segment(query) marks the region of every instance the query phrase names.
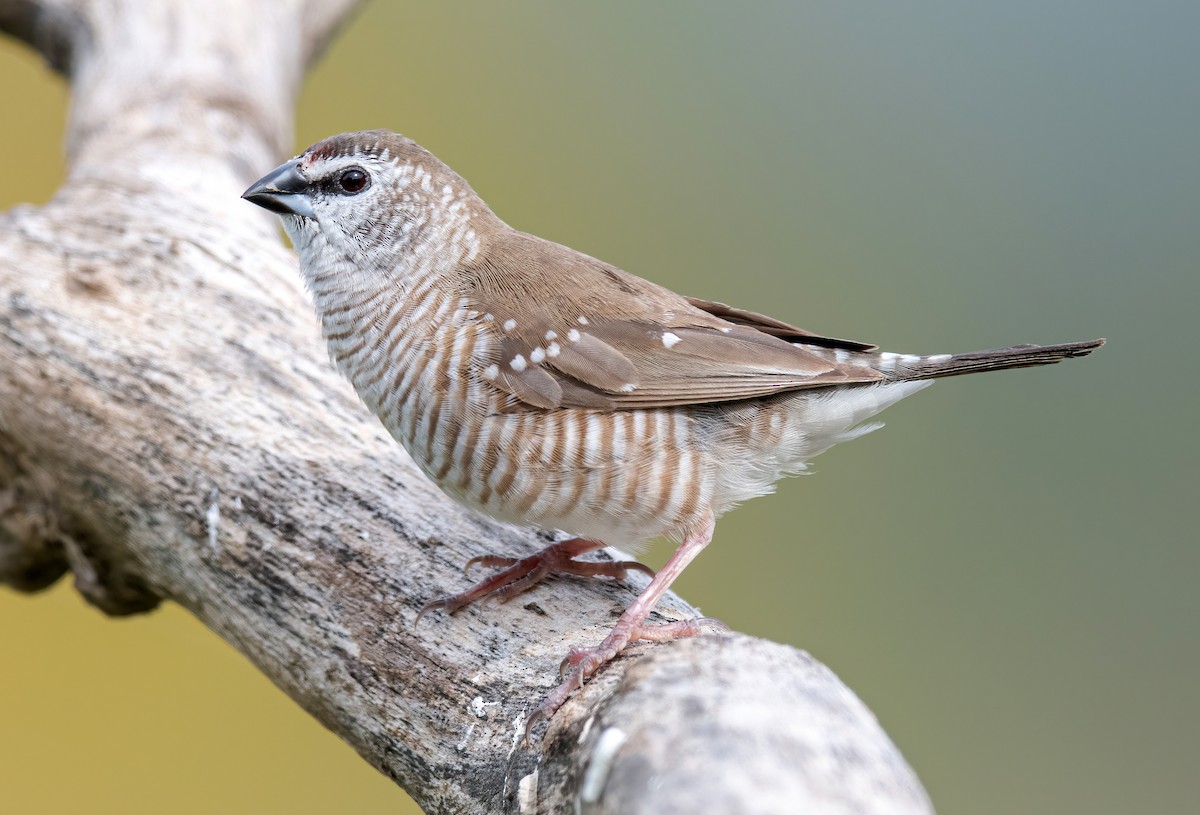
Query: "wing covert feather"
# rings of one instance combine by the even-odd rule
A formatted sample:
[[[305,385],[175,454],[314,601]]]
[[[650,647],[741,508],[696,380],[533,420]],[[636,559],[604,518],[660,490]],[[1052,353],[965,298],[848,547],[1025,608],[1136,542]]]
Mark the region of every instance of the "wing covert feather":
[[[844,363],[833,361],[827,347],[858,353],[874,346],[822,337],[765,316],[708,301],[684,297],[583,254],[523,233],[513,232],[501,237],[508,245],[458,270],[465,293],[493,333],[493,357],[482,361],[493,384],[532,408],[631,409],[731,401],[759,397],[786,391],[845,383],[878,381],[883,376],[869,366],[853,364],[853,353]],[[503,258],[505,265],[497,268],[495,258]]]

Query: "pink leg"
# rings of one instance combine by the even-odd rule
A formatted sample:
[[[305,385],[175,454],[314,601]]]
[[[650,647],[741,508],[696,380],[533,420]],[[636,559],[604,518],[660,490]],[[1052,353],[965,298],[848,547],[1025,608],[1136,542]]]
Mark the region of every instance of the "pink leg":
[[[644,626],[646,618],[674,580],[711,540],[715,521],[710,515],[700,528],[688,534],[670,558],[639,597],[624,612],[611,632],[598,646],[582,649],[574,649],[563,662],[564,680],[527,719],[525,727],[526,740],[531,729],[539,720],[549,718],[566,700],[576,690],[602,666],[616,656],[634,639],[661,641],[700,634],[705,628],[728,629],[723,623],[707,618],[672,623],[660,626]]]
[[[654,572],[648,567],[635,561],[609,562],[578,561],[574,558],[603,547],[603,543],[579,538],[574,538],[549,545],[537,554],[521,559],[493,556],[475,557],[465,565],[467,569],[476,564],[488,567],[507,567],[460,594],[435,600],[425,605],[417,615],[417,623],[425,613],[436,608],[452,613],[473,602],[487,596],[495,596],[503,602],[525,591],[552,574],[568,574],[591,577],[609,577],[622,580],[630,570],[641,571],[654,578]]]

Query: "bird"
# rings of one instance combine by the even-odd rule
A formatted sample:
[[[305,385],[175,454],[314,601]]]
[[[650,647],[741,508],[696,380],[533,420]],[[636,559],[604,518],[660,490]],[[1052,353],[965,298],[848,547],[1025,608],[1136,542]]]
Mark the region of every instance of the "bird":
[[[672,582],[711,541],[717,517],[743,501],[768,493],[783,476],[804,472],[815,455],[876,429],[875,414],[943,377],[1052,363],[1094,352],[1105,340],[1013,347],[962,354],[913,355],[880,351],[876,345],[826,336],[753,311],[680,294],[560,244],[515,229],[499,218],[463,178],[415,141],[393,132],[376,130],[338,134],[315,144],[254,182],[241,197],[277,214],[299,257],[300,273],[311,294],[332,359],[366,404],[425,474],[454,500],[496,519],[569,536],[526,558],[484,555],[469,562],[500,570],[459,595],[430,601],[419,614],[439,608],[451,613],[486,596],[509,599],[554,573],[616,578],[641,570],[651,579],[598,646],[570,650],[560,667],[560,683],[530,715],[525,728],[550,717],[582,684],[635,640],[665,641],[724,629],[710,617],[649,626],[647,617]],[[630,548],[663,535],[679,543],[658,573],[634,561],[596,562],[580,557],[607,545]]]

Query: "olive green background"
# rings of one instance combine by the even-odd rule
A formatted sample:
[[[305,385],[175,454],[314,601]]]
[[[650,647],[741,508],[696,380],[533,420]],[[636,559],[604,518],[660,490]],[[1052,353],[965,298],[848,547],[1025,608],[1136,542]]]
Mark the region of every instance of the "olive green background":
[[[1061,366],[945,381],[887,412],[888,429],[828,453],[816,469],[724,518],[714,543],[677,584],[683,595],[742,631],[803,647],[831,666],[871,707],[916,770],[942,813],[1195,813],[1200,752],[1200,555],[1193,517],[1200,499],[1197,366],[1191,325],[1200,297],[1200,4],[1109,0],[708,4],[400,3],[378,1],[347,27],[308,82],[299,109],[297,148],[337,131],[386,126],[414,137],[456,168],[513,225],[570,245],[687,293],[768,312],[819,331],[876,342],[895,352],[935,353],[1108,336],[1111,344],[1091,358]],[[411,802],[253,670],[247,661],[175,606],[120,622],[101,617],[63,583],[37,597],[0,590],[0,809],[12,813],[411,812]],[[23,45],[0,40],[0,206],[47,200],[61,181],[67,90]],[[517,606],[466,613],[522,614]]]

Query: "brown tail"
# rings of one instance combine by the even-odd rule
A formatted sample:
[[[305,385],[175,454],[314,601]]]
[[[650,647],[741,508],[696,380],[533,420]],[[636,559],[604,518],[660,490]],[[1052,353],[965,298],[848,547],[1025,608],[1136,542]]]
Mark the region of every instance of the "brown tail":
[[[882,371],[903,380],[928,379],[986,371],[1051,364],[1070,358],[1086,356],[1106,342],[1103,338],[1091,341],[1042,346],[1032,345],[1020,345],[1007,348],[952,355],[918,356],[878,353],[877,367]]]

